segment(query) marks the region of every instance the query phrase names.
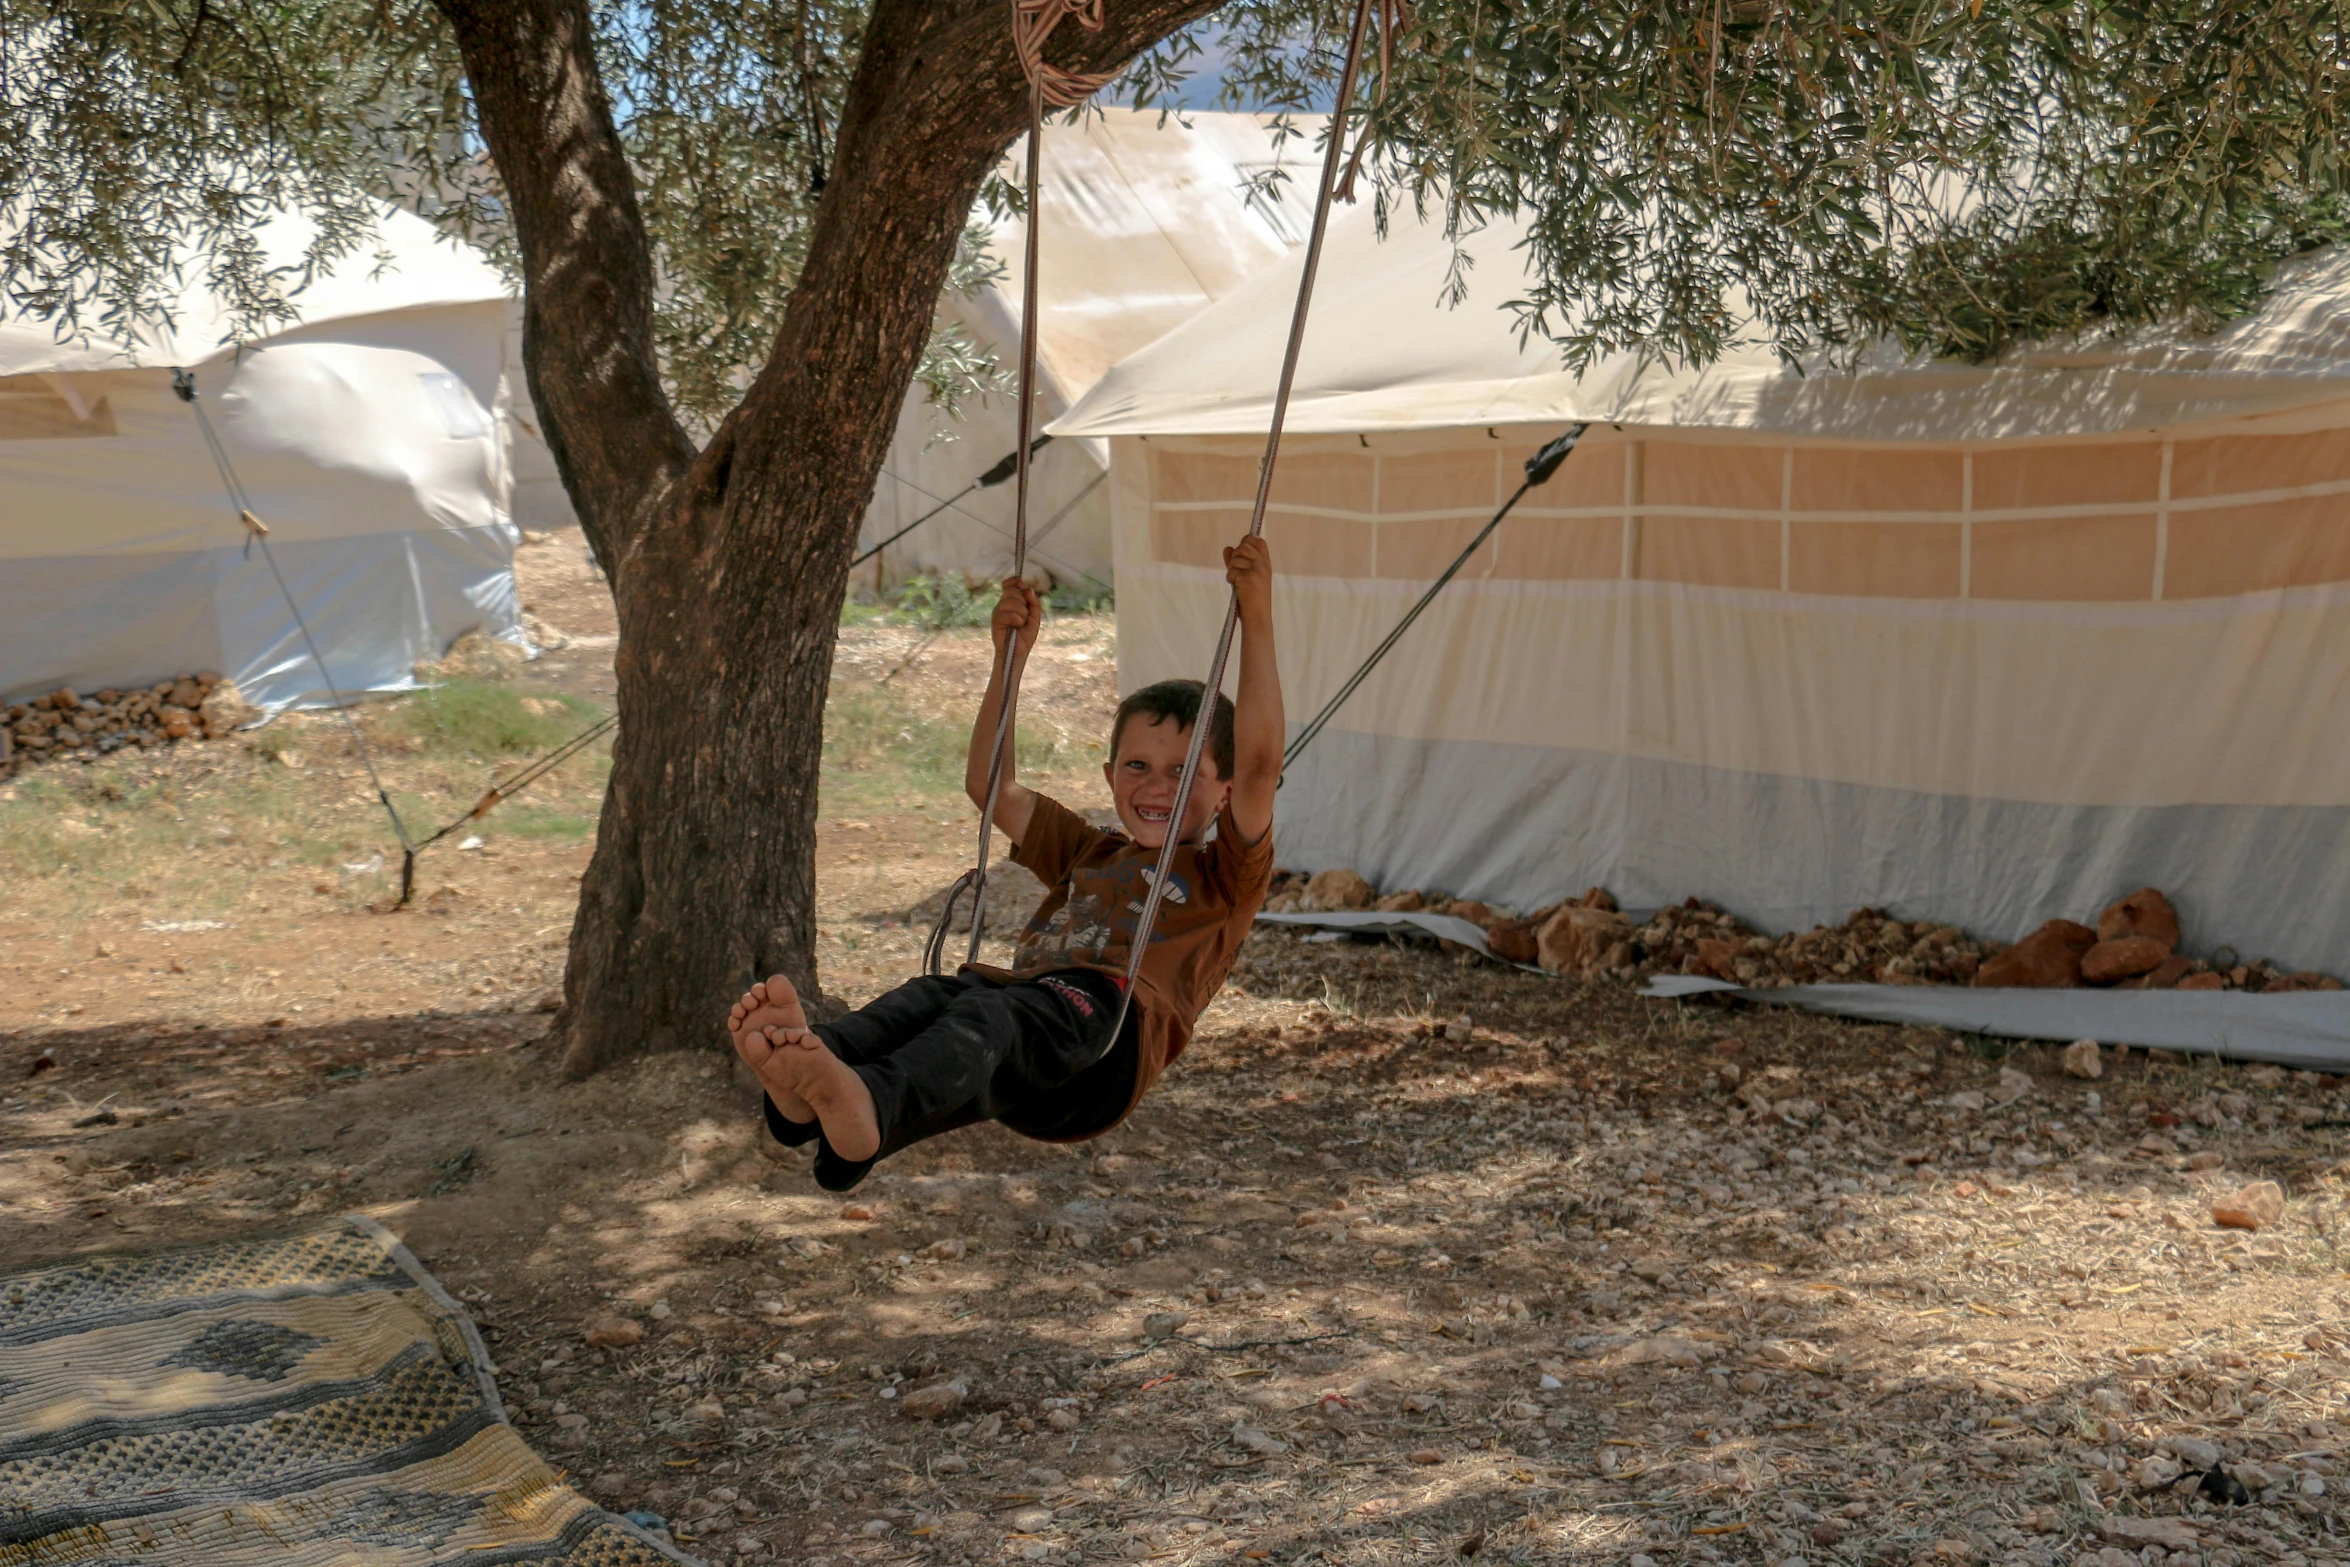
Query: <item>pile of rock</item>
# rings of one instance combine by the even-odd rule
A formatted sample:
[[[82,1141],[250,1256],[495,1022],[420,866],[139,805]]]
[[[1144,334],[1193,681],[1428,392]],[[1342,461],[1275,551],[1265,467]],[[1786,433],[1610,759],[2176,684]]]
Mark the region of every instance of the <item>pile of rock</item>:
[[[258,710],[245,703],[234,684],[213,673],[198,673],[130,690],[103,689],[85,696],[65,688],[27,703],[8,706],[0,730],[0,778],[36,761],[90,760],[127,746],[154,748],[189,739],[222,737],[258,716]]]
[[[1930,921],[1903,921],[1876,909],[1857,909],[1840,924],[1769,937],[1694,897],[1636,924],[1603,888],[1523,915],[1416,889],[1381,895],[1355,871],[1340,869],[1282,879],[1265,905],[1269,912],[1422,911],[1466,919],[1484,929],[1489,950],[1502,959],[1567,974],[1642,982],[1657,974],[1697,975],[1763,988],[1820,983],[2277,991],[2343,988],[2331,977],[2309,972],[2287,973],[2266,962],[2240,963],[2228,952],[2212,963],[2183,956],[2176,913],[2160,890],[2143,888],[2103,910],[2094,929],[2066,919],[2051,920],[2011,947],[1972,937],[1957,926]]]

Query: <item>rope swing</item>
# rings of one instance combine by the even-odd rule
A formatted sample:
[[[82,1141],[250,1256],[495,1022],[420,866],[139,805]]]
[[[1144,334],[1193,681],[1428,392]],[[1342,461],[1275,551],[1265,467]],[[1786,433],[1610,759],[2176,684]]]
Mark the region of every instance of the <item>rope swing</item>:
[[[1094,32],[1105,24],[1104,0],[1013,0],[1013,45],[1030,86],[1031,111],[1026,166],[1027,221],[1019,391],[1018,485],[1015,502],[1014,575],[1024,575],[1038,306],[1039,168],[1043,106],[1072,107],[1112,80],[1115,73],[1097,75],[1063,70],[1042,59],[1044,41],[1065,17]],[[1251,538],[1261,535],[1330,213],[1344,167],[1349,192],[1364,149],[1346,157],[1346,126],[1357,88],[1373,10],[1380,15],[1381,91],[1394,38],[1409,21],[1402,0],[1357,0],[1336,95],[1297,296],[1275,395],[1249,530]],[[1237,626],[1238,596],[1230,595],[1204,687],[1202,712],[1192,727],[1167,837],[1135,928],[1111,1038],[1117,1039],[1132,1003],[1133,989],[1163,901]],[[1016,636],[1006,646],[1002,676],[1004,696],[994,735],[974,866],[951,888],[925,952],[925,972],[941,973],[946,940],[961,893],[971,889],[973,902],[966,962],[977,962],[983,935],[991,840],[1017,694]]]
[[[1273,407],[1248,536],[1261,537],[1330,212],[1341,169],[1346,123],[1357,85],[1370,13],[1376,5],[1391,28],[1397,19],[1392,0],[1357,0],[1347,51],[1334,104],[1311,229]],[[1201,709],[1192,729],[1166,836],[1133,936],[1118,1012],[1109,1035],[1117,1040],[1132,1005],[1133,990],[1168,886],[1216,701],[1219,695],[1238,621],[1237,592],[1228,592],[1227,607],[1203,689]]]

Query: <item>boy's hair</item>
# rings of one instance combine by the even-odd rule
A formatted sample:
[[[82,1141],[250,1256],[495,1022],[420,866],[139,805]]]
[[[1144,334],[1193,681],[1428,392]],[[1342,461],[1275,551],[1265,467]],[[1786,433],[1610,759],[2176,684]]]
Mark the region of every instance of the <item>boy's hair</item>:
[[[1115,765],[1119,743],[1128,718],[1140,713],[1153,722],[1172,719],[1180,730],[1188,730],[1197,719],[1205,683],[1195,679],[1169,679],[1141,688],[1121,701],[1116,711],[1110,748],[1110,762]],[[1234,705],[1230,698],[1217,694],[1207,745],[1207,755],[1214,761],[1220,781],[1231,779],[1235,768]]]

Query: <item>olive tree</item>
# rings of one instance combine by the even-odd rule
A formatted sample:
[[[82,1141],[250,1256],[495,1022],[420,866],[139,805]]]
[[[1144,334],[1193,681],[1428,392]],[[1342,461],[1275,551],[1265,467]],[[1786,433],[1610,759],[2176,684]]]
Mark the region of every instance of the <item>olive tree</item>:
[[[724,1004],[749,976],[778,970],[813,989],[815,825],[823,707],[848,559],[902,400],[919,373],[946,395],[980,368],[935,322],[976,202],[1031,116],[1005,0],[0,0],[0,299],[73,327],[154,311],[191,254],[260,328],[310,268],[366,246],[384,193],[505,248],[523,289],[525,368],[551,450],[618,603],[619,739],[556,1022],[574,1072],[644,1049],[719,1042]],[[2331,0],[1583,0],[1423,0],[1396,19],[1360,89],[1377,201],[1431,207],[1460,229],[1506,214],[1526,223],[1531,256],[1522,323],[1582,356],[1627,345],[1700,362],[1752,329],[1797,358],[1893,340],[1913,351],[1986,356],[2016,342],[2177,317],[2210,323],[2253,304],[2274,261],[2335,233],[2346,21]],[[1214,27],[1230,93],[1266,106],[1326,103],[1353,0],[1102,0],[1098,29],[1064,21],[1046,49],[1066,69],[1118,74],[1134,102],[1162,101]],[[277,207],[315,220],[303,266],[273,275],[253,231]]]

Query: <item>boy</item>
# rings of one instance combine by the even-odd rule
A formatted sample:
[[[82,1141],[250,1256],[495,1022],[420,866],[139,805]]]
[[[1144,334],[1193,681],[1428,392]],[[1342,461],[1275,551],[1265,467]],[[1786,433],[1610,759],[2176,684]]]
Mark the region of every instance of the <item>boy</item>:
[[[743,996],[728,1018],[736,1048],[765,1086],[768,1129],[787,1146],[817,1140],[816,1180],[829,1191],[852,1189],[878,1159],[922,1139],[990,1118],[1042,1141],[1082,1141],[1115,1127],[1186,1044],[1198,1014],[1220,987],[1270,883],[1272,816],[1286,738],[1271,620],[1272,569],[1266,544],[1253,536],[1223,553],[1238,604],[1241,642],[1237,703],[1219,695],[1204,716],[1200,681],[1166,681],[1137,692],[1119,704],[1105,769],[1123,832],[1101,831],[1055,800],[1019,785],[1007,753],[994,822],[1014,843],[1010,855],[1051,889],[1019,940],[1011,970],[971,965],[954,975],[918,977],[841,1020],[811,1027],[788,980],[777,975]],[[1003,690],[1004,649],[1024,668],[1043,618],[1036,592],[1016,577],[1006,582],[991,624],[998,657],[970,739],[965,789],[982,809]],[[1170,831],[1180,844],[1121,1037],[1109,1038],[1145,893]],[[1170,820],[1193,722],[1211,724],[1184,822]]]

